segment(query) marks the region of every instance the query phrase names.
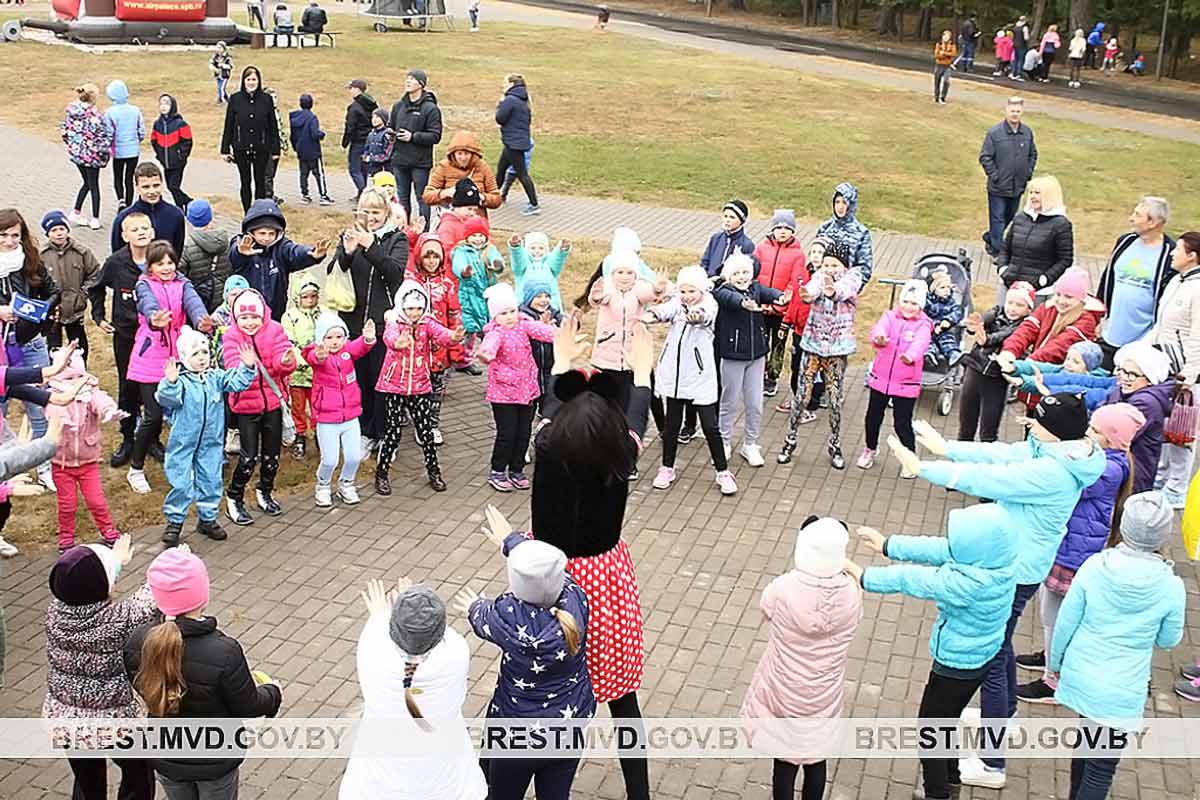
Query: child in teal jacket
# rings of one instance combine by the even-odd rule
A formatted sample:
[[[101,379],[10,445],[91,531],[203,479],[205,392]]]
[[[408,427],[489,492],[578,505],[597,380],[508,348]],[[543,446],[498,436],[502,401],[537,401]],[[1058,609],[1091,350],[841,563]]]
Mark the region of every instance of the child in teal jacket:
[[[550,288],[551,307],[557,312],[562,312],[562,302],[557,279],[564,269],[566,260],[571,248],[570,242],[562,239],[551,251],[548,238],[545,233],[533,231],[526,234],[523,240],[515,234],[509,241],[510,264],[515,282],[516,296],[524,297],[524,285],[526,280],[535,277],[541,278]]]
[[[496,283],[496,277],[504,270],[504,262],[501,254],[489,240],[489,226],[487,220],[477,216],[469,218],[464,227],[464,239],[454,248],[452,256],[452,270],[459,283],[459,298],[462,311],[462,322],[470,343],[490,321],[484,290]],[[468,352],[474,349],[468,345]]]

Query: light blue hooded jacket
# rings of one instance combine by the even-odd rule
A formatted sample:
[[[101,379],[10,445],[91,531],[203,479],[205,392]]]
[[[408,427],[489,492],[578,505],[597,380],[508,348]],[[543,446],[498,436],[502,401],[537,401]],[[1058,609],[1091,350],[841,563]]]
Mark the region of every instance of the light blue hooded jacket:
[[[1039,584],[1048,575],[1066,531],[1066,526],[1083,491],[1102,475],[1106,466],[1105,451],[1088,439],[1044,444],[1031,437],[1024,441],[1010,444],[996,443],[947,442],[947,460],[922,464],[920,476],[931,483],[978,497],[989,498],[1007,510],[1012,524],[1004,535],[1015,537],[1017,550],[1016,579],[1019,585]]]
[[[1016,547],[1013,537],[1004,534],[1013,522],[999,504],[980,504],[950,511],[947,537],[894,535],[887,538],[884,552],[889,558],[915,563],[866,568],[861,582],[866,590],[877,593],[900,593],[919,598],[934,600],[939,610],[929,642],[931,658],[944,666],[964,670],[977,669],[986,665],[1000,649],[1011,610],[1016,583],[1015,572]]]
[[[839,194],[847,201],[848,209],[844,217],[838,219],[836,212],[818,227],[817,236],[826,236],[846,246],[851,254],[851,267],[860,274],[860,289],[866,286],[870,279],[873,271],[873,247],[871,233],[856,217],[858,206],[858,192],[855,186],[847,181],[835,186],[833,201]]]
[[[114,80],[107,86],[106,93],[113,104],[104,112],[104,120],[113,142],[114,158],[134,158],[139,156],[141,142],[145,139],[146,131],[142,113],[138,107],[128,103],[129,92],[125,83],[120,80]]]
[[[1187,595],[1183,581],[1174,574],[1172,562],[1122,545],[1091,556],[1080,567],[1060,608],[1048,654],[1048,666],[1061,674],[1054,699],[1083,716],[1109,727],[1130,730],[1141,727],[1154,647],[1169,649],[1182,640]]]

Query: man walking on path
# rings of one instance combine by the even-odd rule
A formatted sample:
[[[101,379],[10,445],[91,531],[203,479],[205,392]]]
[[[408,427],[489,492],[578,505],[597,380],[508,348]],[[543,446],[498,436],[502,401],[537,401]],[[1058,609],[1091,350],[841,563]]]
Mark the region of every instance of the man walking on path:
[[[1014,50],[1014,55],[1011,67],[1011,77],[1016,80],[1022,81],[1021,71],[1029,45],[1031,34],[1026,18],[1023,14],[1018,19],[1012,30],[1012,34]]]
[[[366,94],[367,82],[362,79],[355,79],[348,82],[345,87],[350,91],[351,101],[347,108],[342,144],[342,148],[348,148],[348,168],[356,190],[354,204],[357,204],[357,198],[366,186],[367,178],[362,156],[367,138],[371,130],[371,116],[378,106],[376,102],[370,95]]]
[[[981,34],[975,16],[972,12],[967,12],[966,17],[961,25],[959,38],[962,49],[958,56],[952,64],[952,68],[961,70],[967,73],[973,73],[974,62],[977,44]]]
[[[396,135],[391,168],[397,182],[397,194],[410,220],[413,220],[411,198],[414,193],[417,198],[419,215],[429,221],[429,208],[421,198],[433,166],[433,148],[441,141],[443,129],[441,111],[433,93],[426,90],[428,79],[426,72],[420,69],[410,69],[404,83],[405,95],[392,106],[389,125]]]
[[[1034,171],[1037,160],[1037,151],[1032,130],[1021,122],[1023,111],[1023,99],[1015,96],[1008,99],[1005,109],[1005,119],[990,129],[983,140],[979,161],[987,177],[989,227],[982,237],[988,254],[994,257],[997,253],[1006,229],[1019,209],[1021,196]]]

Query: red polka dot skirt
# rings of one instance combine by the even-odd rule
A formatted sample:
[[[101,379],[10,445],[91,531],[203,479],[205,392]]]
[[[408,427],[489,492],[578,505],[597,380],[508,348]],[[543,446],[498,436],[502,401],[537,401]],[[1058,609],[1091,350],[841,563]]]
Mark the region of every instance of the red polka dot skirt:
[[[591,557],[569,559],[566,569],[587,594],[590,613],[586,634],[587,664],[597,702],[605,703],[637,690],[641,685],[644,663],[643,627],[637,581],[631,556],[625,541],[621,538],[616,547],[605,553]]]

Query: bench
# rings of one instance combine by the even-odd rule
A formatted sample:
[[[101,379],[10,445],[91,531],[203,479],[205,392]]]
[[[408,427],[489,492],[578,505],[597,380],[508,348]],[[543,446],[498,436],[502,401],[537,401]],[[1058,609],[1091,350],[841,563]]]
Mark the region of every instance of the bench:
[[[298,32],[299,43],[301,48],[305,48],[306,36],[313,36],[313,47],[319,47],[322,37],[327,38],[331,48],[336,46],[335,37],[341,32],[324,30],[318,33],[314,32]]]

